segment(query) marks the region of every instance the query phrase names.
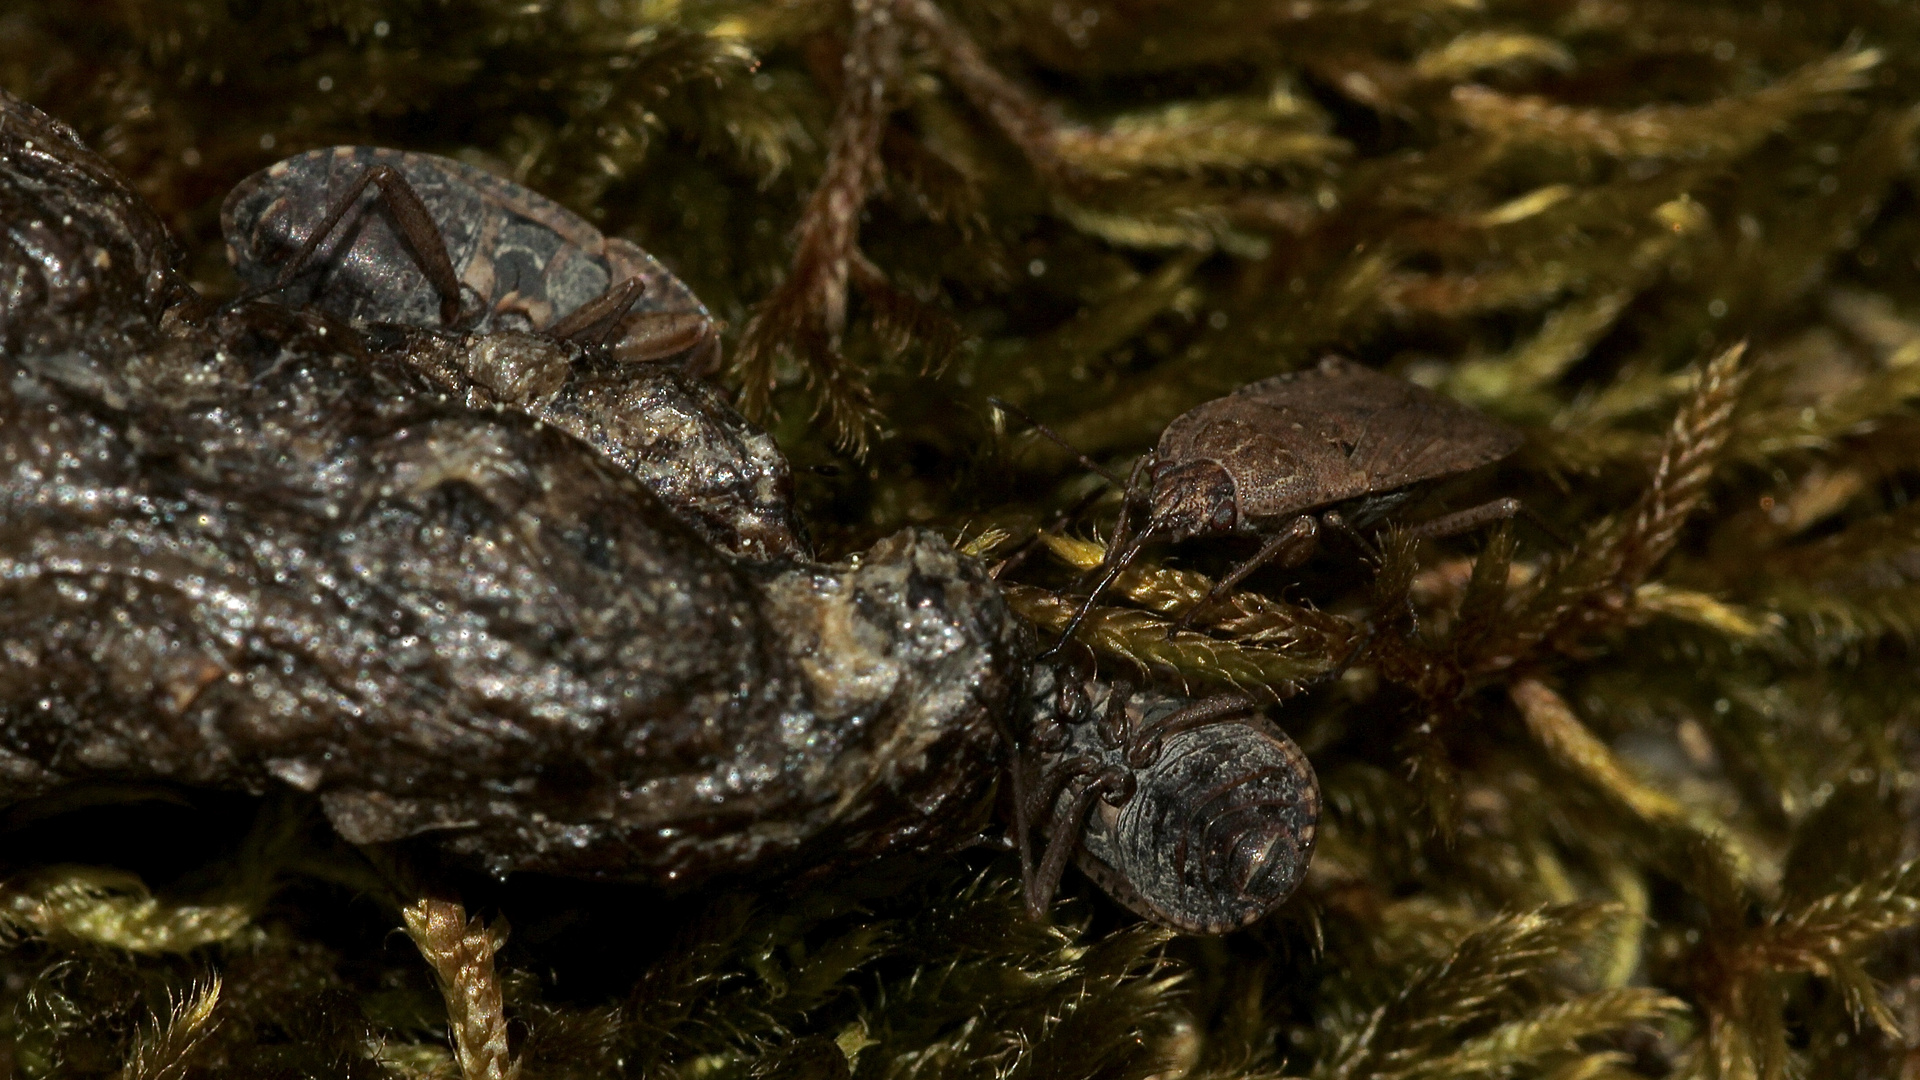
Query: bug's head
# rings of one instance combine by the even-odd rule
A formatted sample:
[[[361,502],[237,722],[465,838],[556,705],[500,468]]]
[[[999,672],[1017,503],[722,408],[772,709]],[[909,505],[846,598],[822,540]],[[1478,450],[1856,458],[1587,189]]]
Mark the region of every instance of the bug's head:
[[[1211,460],[1157,465],[1152,473],[1149,520],[1152,531],[1170,541],[1177,542],[1192,536],[1231,532],[1238,519],[1236,490],[1232,478],[1224,468]]]

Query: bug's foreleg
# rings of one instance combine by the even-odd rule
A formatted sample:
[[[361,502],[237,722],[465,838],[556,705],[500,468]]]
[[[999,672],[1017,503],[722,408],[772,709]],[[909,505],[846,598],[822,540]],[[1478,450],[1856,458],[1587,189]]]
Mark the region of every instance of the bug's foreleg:
[[[1059,641],[1038,658],[1045,659],[1060,651],[1073,637],[1090,612],[1096,601],[1130,565],[1140,553],[1143,537],[1134,540],[1124,552],[1114,560],[1102,579],[1087,597],[1065,628]],[[1113,549],[1109,548],[1110,557]]]
[[[1265,564],[1278,558],[1283,566],[1299,565],[1318,543],[1319,524],[1313,515],[1303,514],[1292,519],[1287,526],[1270,536],[1254,554],[1234,568],[1216,583],[1200,601],[1191,606],[1169,628],[1169,635],[1188,628],[1198,613],[1223,595],[1232,591],[1248,576]]]
[[[1133,512],[1136,499],[1144,494],[1142,480],[1152,455],[1147,455],[1137,459],[1122,490],[1122,500],[1102,562],[1082,575],[1082,580],[1099,573],[1113,553],[1125,547],[1132,538]]]

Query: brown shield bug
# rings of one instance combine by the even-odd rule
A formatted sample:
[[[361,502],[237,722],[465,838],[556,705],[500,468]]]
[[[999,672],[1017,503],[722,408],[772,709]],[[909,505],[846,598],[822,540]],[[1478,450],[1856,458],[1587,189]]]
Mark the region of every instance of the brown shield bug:
[[[1021,853],[1028,911],[1040,918],[1052,901],[1069,856],[1116,901],[1154,922],[1193,933],[1223,934],[1258,920],[1284,901],[1302,881],[1310,859],[1320,808],[1318,784],[1307,758],[1290,739],[1258,715],[1256,702],[1242,694],[1223,694],[1194,701],[1078,676],[1041,663],[1032,684],[1035,721],[1013,772],[1016,841]],[[1042,857],[1033,859],[1032,829],[1038,821],[1047,837]]]
[[[481,330],[520,330],[608,346],[621,360],[646,361],[684,354],[689,372],[706,375],[719,365],[718,340],[711,317],[697,298],[653,257],[629,241],[604,236],[583,218],[530,190],[462,162],[427,154],[358,146],[317,149],[279,162],[237,184],[222,206],[222,228],[236,272],[258,293],[284,290],[295,303],[311,303],[354,324],[379,323]],[[469,293],[478,305],[466,311]]]
[[[1138,462],[1125,485],[1122,507],[1097,584],[1066,629],[1060,642],[1069,641],[1095,602],[1149,542],[1229,535],[1261,537],[1261,547],[1217,582],[1213,596],[1229,590],[1266,562],[1297,566],[1314,552],[1322,529],[1342,532],[1367,545],[1359,530],[1376,525],[1411,498],[1419,484],[1490,464],[1516,451],[1523,439],[1513,430],[1465,406],[1420,387],[1338,357],[1326,357],[1314,368],[1258,381],[1182,414],[1167,426],[1153,451]],[[1524,512],[1518,499],[1502,498],[1419,524],[1411,530],[1418,537],[1445,536]]]

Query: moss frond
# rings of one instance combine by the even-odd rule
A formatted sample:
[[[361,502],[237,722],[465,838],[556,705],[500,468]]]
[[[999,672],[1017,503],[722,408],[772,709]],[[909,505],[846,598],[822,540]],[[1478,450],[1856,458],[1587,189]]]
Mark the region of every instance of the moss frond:
[[[252,928],[257,911],[243,903],[197,904],[166,903],[153,895],[137,875],[107,868],[59,864],[19,875],[0,885],[0,929],[70,944],[90,944],[147,954],[183,954],[214,944],[244,939]]]

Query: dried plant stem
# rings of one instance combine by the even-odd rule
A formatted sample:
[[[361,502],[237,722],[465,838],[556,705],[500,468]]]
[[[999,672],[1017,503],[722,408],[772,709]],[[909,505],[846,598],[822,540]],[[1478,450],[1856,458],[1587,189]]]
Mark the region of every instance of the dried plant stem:
[[[900,31],[886,0],[852,0],[852,26],[842,62],[842,96],[830,129],[825,171],[804,210],[788,277],[762,305],[745,330],[737,363],[743,379],[743,406],[750,415],[765,415],[776,378],[775,362],[783,349],[799,353],[839,444],[854,451],[863,450],[875,417],[869,391],[839,349],[847,321],[848,285],[853,276],[874,277],[880,274],[858,250],[859,219],[863,207],[884,176],[879,150],[890,90],[900,74]]]
[[[1042,103],[991,65],[977,44],[930,0],[894,0],[893,7],[899,19],[914,28],[946,75],[970,102],[988,116],[1043,175],[1058,177],[1063,171],[1057,148],[1059,125],[1047,115]]]
[[[462,905],[456,901],[426,898],[407,906],[403,912],[407,932],[433,970],[444,997],[455,1054],[465,1080],[510,1080],[518,1075],[519,1064],[509,1057],[502,988],[492,958],[502,942],[477,918],[469,920]]]

